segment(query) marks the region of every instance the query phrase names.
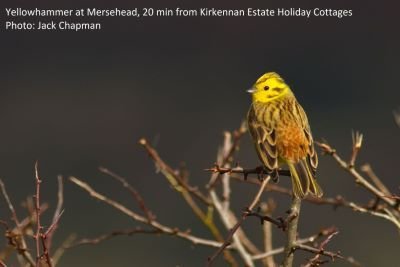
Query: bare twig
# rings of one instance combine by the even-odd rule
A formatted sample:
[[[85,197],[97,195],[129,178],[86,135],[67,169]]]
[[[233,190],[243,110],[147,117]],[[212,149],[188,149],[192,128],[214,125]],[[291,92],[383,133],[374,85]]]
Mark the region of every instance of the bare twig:
[[[360,169],[368,176],[378,189],[386,195],[391,195],[390,191],[388,189],[383,183],[380,179],[375,173],[372,169],[371,165],[369,164],[364,164]]]
[[[216,252],[217,257],[220,253],[224,252],[224,248],[230,244],[233,238],[233,243],[235,247],[246,264],[246,266],[254,266],[250,258],[250,256],[245,249],[241,241],[236,234],[234,237],[233,235],[238,229],[243,220],[244,219],[233,221],[228,212],[225,211],[223,207],[214,190],[210,189],[210,195],[215,207],[219,214],[222,221],[227,229],[231,229],[229,232],[228,237],[223,244]],[[212,257],[210,261],[211,262],[213,261]],[[209,265],[206,266],[211,266],[210,262]],[[237,223],[234,225],[235,221]]]
[[[46,241],[47,247],[49,251],[51,250],[52,242],[54,234],[58,226],[58,223],[62,213],[63,213],[63,203],[64,199],[63,192],[63,178],[60,174],[57,178],[58,183],[57,200],[57,204],[53,217],[52,221],[52,225],[48,228],[46,235]],[[49,230],[52,229],[51,231]]]
[[[295,250],[300,250],[298,249],[305,251],[315,254],[326,256],[333,260],[337,258],[341,259],[348,262],[349,263],[354,266],[361,266],[360,264],[351,257],[346,257],[342,256],[339,252],[335,252],[327,251],[326,250],[317,248],[302,244],[296,244],[295,246]]]
[[[358,131],[354,133],[354,131],[352,131],[352,140],[353,144],[352,149],[352,154],[349,163],[349,167],[351,168],[355,166],[355,162],[359,151],[361,149],[363,138],[363,134],[359,133]]]
[[[16,226],[16,228],[20,237],[20,244],[19,242],[16,244],[18,253],[23,256],[23,257],[31,267],[35,267],[35,262],[32,257],[30,253],[28,252],[26,243],[24,235],[21,224],[18,218],[17,214],[11,201],[6,190],[6,188],[2,180],[0,178],[0,183],[1,191],[4,197],[12,216],[12,218]]]
[[[379,212],[361,207],[356,204],[351,202],[350,204],[354,211],[357,211],[363,213],[369,214],[373,216],[379,217],[387,220],[391,222],[400,230],[400,221],[391,211],[387,209],[383,209],[385,213]]]
[[[54,267],[55,266],[57,266],[58,262],[65,252],[66,248],[70,246],[75,240],[76,239],[76,235],[74,234],[70,234],[72,235],[69,235],[55,251],[52,258]]]
[[[273,250],[272,237],[272,224],[269,222],[265,222],[263,223],[263,227],[264,239],[263,237],[264,245],[264,251],[267,252]],[[265,216],[271,216],[273,211],[274,210],[276,205],[272,199],[271,199],[267,202],[265,202],[261,203],[260,208],[261,213]],[[273,267],[277,266],[272,255],[263,259],[265,266],[269,267]]]
[[[290,213],[289,217],[292,217],[291,220],[288,220],[287,236],[287,240],[284,253],[284,259],[282,265],[284,267],[292,267],[293,264],[294,254],[293,254],[296,242],[297,236],[297,231],[300,212],[301,203],[301,199],[294,197],[293,196],[290,209]]]
[[[322,255],[327,256],[333,259],[336,258],[344,259],[343,256],[340,255],[340,253],[338,253],[326,251],[323,249],[316,248],[302,244],[296,244],[294,247],[295,250],[299,249],[310,252],[314,254]]]
[[[74,177],[69,177],[69,180],[87,192],[90,196],[103,202],[111,206],[136,221],[152,227],[160,231],[160,233],[169,235],[173,235],[185,240],[189,241],[194,244],[209,246],[214,247],[219,247],[223,244],[221,242],[205,239],[192,235],[186,231],[182,231],[176,228],[172,228],[164,225],[154,220],[149,222],[147,218],[140,215],[129,209],[115,200],[110,199],[102,194],[96,191],[88,184]]]
[[[354,178],[356,183],[360,185],[366,189],[374,195],[380,198],[382,201],[395,208],[396,206],[396,201],[395,201],[391,199],[385,198],[381,191],[366,180],[360,173],[356,171],[354,167],[350,166],[350,165],[340,158],[335,149],[334,149],[326,143],[322,143],[316,142],[317,145],[322,149],[324,153],[332,156],[339,165],[341,167],[350,173],[353,177]]]
[[[230,177],[229,173],[224,173],[226,174],[222,174],[222,194],[223,198],[222,201],[222,205],[225,211],[229,211],[230,201],[231,190],[230,185]],[[223,147],[230,147],[233,145],[231,140],[232,140],[230,132],[225,132],[224,135],[224,143]]]
[[[233,238],[235,246],[239,243],[235,239],[235,233],[240,226],[247,217],[258,203],[263,192],[270,179],[270,175],[263,180],[263,181],[258,191],[250,205],[246,209],[242,214],[241,219],[234,226],[228,225],[231,222],[226,221],[223,215],[221,218],[228,228],[232,227],[228,234],[222,246],[209,258],[208,257],[207,266],[211,266],[213,262],[231,242]],[[247,266],[254,266],[252,259],[245,254],[241,257],[243,257]],[[214,201],[214,204],[218,204],[216,206],[217,210],[222,209],[222,207],[219,208],[218,201]],[[212,199],[216,198],[216,193],[212,194]],[[220,214],[222,215],[225,213],[221,212]],[[215,191],[211,191],[211,193],[213,192]],[[243,255],[243,250],[242,253]]]
[[[247,131],[246,123],[243,121],[239,129],[234,131],[230,136],[225,135],[224,142],[223,146],[219,149],[217,159],[218,166],[227,167],[232,163],[234,153],[239,150],[240,141],[243,136]],[[216,185],[219,180],[220,176],[215,172],[211,177],[206,187],[209,191]],[[232,138],[230,138],[233,137],[233,141]]]
[[[387,195],[389,196],[384,196],[391,199],[400,200],[400,196],[394,195]]]
[[[339,195],[335,197],[327,198],[318,198],[312,196],[312,195],[308,195],[302,200],[318,205],[330,205],[334,208],[341,207],[339,206],[350,207],[349,202],[345,200],[342,196]],[[274,184],[269,183],[266,187],[266,191],[271,191],[290,196],[292,196],[292,190],[275,184]],[[246,180],[242,180],[244,179],[240,176],[232,175],[231,178],[238,182],[259,185],[261,182],[256,178],[249,178]]]
[[[64,212],[64,210],[62,210],[55,219],[52,223],[48,228],[46,232],[43,234],[46,240],[48,239],[48,236],[54,232],[56,227],[58,226],[59,221],[61,217]]]
[[[110,233],[104,234],[97,237],[91,239],[87,238],[84,238],[68,246],[68,248],[84,245],[95,245],[104,241],[112,238],[118,236],[131,236],[135,234],[162,234],[162,231],[161,231],[157,229],[145,229],[138,227],[137,227],[133,229],[123,230],[117,230],[113,231]]]
[[[162,173],[167,179],[169,183],[173,186],[176,191],[180,192],[183,197],[188,204],[196,215],[209,230],[218,241],[222,242],[223,238],[215,224],[212,219],[212,213],[210,208],[212,204],[208,197],[203,195],[198,188],[191,187],[181,176],[162,160],[155,149],[143,138],[139,142],[145,149],[149,155],[153,160],[156,166]],[[196,198],[209,206],[209,211],[206,215],[203,211],[193,199],[192,195],[196,197]],[[233,266],[238,266],[234,258],[227,250],[224,254],[226,260]]]
[[[365,206],[358,204],[354,202],[348,201],[346,199],[339,195],[333,198],[316,198],[312,196],[308,195],[302,200],[318,205],[331,205],[335,209],[339,207],[344,207],[349,208],[352,210],[371,215],[377,217],[385,219],[393,223],[398,227],[398,221],[397,216],[388,216],[387,214],[379,212],[373,210],[373,206]],[[276,192],[287,195],[292,195],[292,191],[286,188],[273,184],[268,184],[265,191],[271,191]],[[260,219],[271,222],[280,228],[282,227],[282,221],[277,220],[269,217],[257,216],[260,214],[252,214],[255,216],[260,217]],[[253,184],[261,184],[257,179],[250,178],[245,182],[241,177],[231,176],[236,181]],[[392,199],[396,200],[400,200],[400,197],[396,196],[382,196]]]
[[[192,194],[198,199],[208,205],[212,204],[210,201],[198,188],[190,186],[185,180],[183,180],[181,176],[161,159],[156,150],[148,143],[146,139],[143,138],[139,140],[139,144],[143,146],[146,150],[149,156],[152,158],[158,169],[160,169],[167,178],[178,191],[183,188]]]
[[[36,223],[37,227],[36,229],[36,233],[34,237],[36,241],[36,267],[39,267],[41,255],[40,241],[41,231],[40,212],[40,185],[41,181],[38,174],[38,162],[36,162],[35,165],[35,174],[36,190],[36,194],[34,195],[35,201],[35,205]]]
[[[148,208],[146,206],[143,198],[140,194],[133,186],[128,183],[126,179],[103,167],[99,167],[100,172],[101,172],[108,175],[113,178],[119,182],[130,192],[132,196],[138,204],[140,208],[144,213],[148,219],[150,221],[154,219],[155,219],[154,213]]]
[[[304,244],[311,243],[315,242],[318,238],[330,235],[331,233],[336,231],[336,228],[332,227],[324,229],[323,229],[318,233],[313,235],[306,238],[298,239],[295,244]],[[264,259],[273,255],[279,254],[284,252],[284,247],[280,247],[280,248],[275,249],[256,255],[252,256],[253,260],[259,260]]]
[[[234,214],[230,209],[230,185],[231,173],[227,172],[221,174],[217,172],[212,172],[211,175],[210,180],[206,187],[211,195],[213,196],[213,200],[214,206],[221,205],[224,209],[216,209],[220,216],[222,216],[224,224],[228,231],[230,231],[232,226],[237,224],[238,220]],[[241,127],[231,133],[226,131],[224,134],[223,144],[218,150],[215,166],[222,166],[225,168],[230,168],[234,159],[233,157],[235,152],[239,150],[239,146],[240,140],[246,131],[245,124],[242,123]],[[261,252],[247,236],[241,228],[238,228],[234,238],[237,245],[241,251],[240,255],[243,257],[248,258],[247,252],[243,249],[246,248],[251,254],[259,254]],[[221,203],[214,190],[217,183],[222,177],[222,201]],[[259,173],[259,178],[262,178]]]
[[[35,175],[36,193],[34,197],[35,199],[36,224],[37,226],[36,230],[36,234],[34,236],[36,243],[36,267],[40,267],[40,265],[42,258],[40,246],[41,242],[42,246],[44,258],[49,267],[53,267],[52,263],[47,246],[46,241],[47,236],[42,232],[43,228],[40,218],[41,217],[40,204],[40,186],[42,181],[40,178],[38,171],[38,163],[36,160],[35,167]],[[58,222],[58,218],[57,221],[55,224]]]
[[[314,257],[310,259],[306,265],[303,267],[311,267],[318,266],[319,262],[319,259],[321,254],[319,253],[317,253]],[[334,236],[338,234],[338,231],[332,233],[328,236],[326,238],[323,242],[321,242],[318,248],[318,249],[322,251],[325,247],[331,240]]]
[[[252,254],[260,254],[262,251],[255,246],[255,245],[249,238],[245,233],[242,228],[240,228],[236,231],[236,236],[237,234],[238,238],[245,248]],[[228,210],[227,212],[229,215],[229,220],[233,222],[232,224],[235,224],[238,220],[237,218],[232,211],[233,210]]]

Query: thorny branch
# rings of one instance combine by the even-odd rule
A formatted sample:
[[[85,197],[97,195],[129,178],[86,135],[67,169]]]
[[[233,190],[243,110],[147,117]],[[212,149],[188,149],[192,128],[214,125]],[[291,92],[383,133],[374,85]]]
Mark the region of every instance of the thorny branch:
[[[390,192],[380,179],[378,178],[369,165],[365,165],[361,168],[369,177],[375,185],[372,184],[357,171],[354,165],[355,160],[362,145],[363,135],[357,132],[353,137],[353,143],[352,154],[348,163],[341,158],[337,153],[335,149],[325,142],[321,143],[317,142],[317,144],[322,150],[324,154],[329,155],[338,163],[340,167],[350,173],[356,183],[371,193],[375,198],[372,205],[363,206],[349,201],[346,205],[350,207],[355,211],[368,214],[388,220],[396,226],[400,231],[400,214],[399,201],[393,198],[387,197]],[[379,200],[384,203],[382,205],[378,205]]]
[[[147,139],[142,138],[138,143],[143,146],[149,155],[153,160],[157,168],[167,179],[169,183],[173,186],[176,191],[180,192],[185,200],[202,222],[210,231],[217,241],[222,242],[223,238],[220,232],[216,226],[213,220],[212,215],[212,204],[209,199],[209,198],[204,195],[198,188],[190,186],[187,181],[178,172],[174,170],[162,160],[158,153],[146,140]],[[225,259],[233,266],[238,266],[234,258],[228,250],[224,254]],[[203,211],[195,201],[192,196],[192,195],[209,207],[207,213]]]
[[[7,192],[4,184],[2,180],[0,178],[0,184],[1,190],[7,204],[12,216],[12,218],[16,226],[17,232],[17,234],[19,238],[14,240],[15,239],[10,239],[11,244],[15,246],[18,253],[23,256],[23,257],[30,266],[33,267],[35,266],[35,261],[34,261],[32,256],[27,249],[27,247],[24,235],[22,228],[22,225],[18,219],[18,217],[14,207],[11,201]]]
[[[264,168],[263,166],[259,166],[255,168],[249,169],[245,169],[241,167],[238,166],[233,168],[221,167],[217,164],[215,164],[213,168],[204,169],[207,171],[211,171],[212,173],[225,174],[243,174],[243,180],[247,180],[249,175],[252,174],[257,174],[258,179],[262,181],[262,177],[264,174],[268,174],[269,171]],[[288,170],[279,170],[278,173],[281,176],[286,176],[290,177],[290,171]]]
[[[105,173],[119,182],[129,191],[134,199],[138,204],[140,208],[145,214],[148,220],[151,221],[155,218],[153,212],[146,206],[143,198],[140,194],[133,186],[128,183],[126,179],[116,174],[108,169],[103,167],[99,167],[100,172]]]
[[[49,231],[43,234],[43,226],[41,225],[40,194],[40,186],[42,181],[40,178],[38,171],[38,163],[36,160],[35,167],[35,173],[36,193],[34,197],[35,199],[36,224],[37,225],[36,232],[34,236],[36,243],[36,267],[41,267],[41,261],[44,257],[45,261],[49,267],[53,266],[49,253],[47,246],[46,241],[48,234],[51,230],[50,229],[54,228],[58,222],[61,212],[56,220],[49,229]],[[41,251],[41,248],[40,242],[42,245],[43,254]]]
[[[245,211],[243,211],[241,219],[233,226],[225,240],[223,244],[208,260],[207,266],[211,266],[213,262],[221,253],[231,242],[235,235],[235,233],[244,221],[255,207],[260,200],[261,195],[263,192],[270,179],[270,177],[269,176],[264,179],[258,191],[250,205],[247,207]],[[253,263],[251,259],[247,254],[245,259],[247,266],[253,266]],[[236,246],[238,245],[238,242],[235,242]],[[217,207],[218,210],[222,207]],[[220,218],[223,219],[225,218]]]
[[[182,231],[177,228],[172,228],[164,225],[155,220],[150,221],[145,217],[140,215],[114,200],[110,199],[104,195],[96,191],[88,184],[75,177],[69,177],[70,181],[84,190],[92,197],[101,201],[109,205],[131,218],[135,221],[142,223],[160,231],[160,233],[170,235],[176,236],[185,240],[189,241],[194,244],[210,246],[215,247],[219,247],[222,243],[212,240],[206,239],[191,235],[189,231]]]
[[[292,201],[290,209],[290,215],[288,215],[292,218],[288,221],[287,232],[287,240],[284,252],[284,258],[282,264],[283,267],[291,267],[293,264],[294,254],[294,250],[296,243],[298,227],[299,218],[301,205],[301,199],[294,197],[292,197]]]
[[[9,209],[12,215],[12,219],[15,224],[14,230],[9,227],[7,222],[2,223],[6,229],[6,233],[5,235],[8,241],[8,249],[13,249],[24,258],[17,256],[17,258],[22,266],[38,267],[45,266],[51,267],[54,266],[53,262],[50,256],[48,244],[50,244],[52,236],[59,223],[60,218],[63,212],[62,208],[63,202],[63,189],[61,177],[59,178],[58,197],[57,207],[55,211],[51,225],[44,232],[44,228],[41,223],[41,215],[48,207],[47,203],[42,204],[40,203],[41,181],[38,170],[38,163],[36,162],[34,167],[36,192],[32,199],[28,197],[25,205],[30,215],[21,221],[18,220],[16,211],[7,193],[4,183],[0,180],[1,191],[5,199]],[[35,241],[36,261],[33,258],[29,252],[35,249],[29,249],[25,240],[25,236],[33,237]],[[6,249],[0,252],[1,257],[7,258],[11,252]],[[34,225],[36,225],[36,229],[33,230]]]
[[[259,249],[253,244],[242,229],[239,228],[240,224],[240,219],[238,220],[230,209],[230,176],[227,172],[221,175],[217,173],[212,173],[209,182],[206,187],[210,196],[211,196],[212,202],[222,221],[226,229],[230,232],[234,230],[237,234],[232,236],[234,246],[236,247],[239,254],[247,266],[253,266],[251,255],[247,252],[259,253]],[[232,133],[228,132],[224,132],[224,138],[223,145],[218,150],[216,162],[216,165],[220,164],[225,167],[230,167],[233,161],[234,152],[238,151],[240,140],[246,130],[243,123],[240,128]],[[221,202],[216,192],[215,187],[220,177],[222,178],[222,200]],[[220,251],[226,252],[222,247]],[[226,239],[223,243],[227,243]],[[228,239],[230,238],[228,234]]]
[[[320,253],[316,253],[315,256],[310,259],[304,267],[310,267],[317,266],[321,264],[321,261],[319,260],[321,255]],[[318,247],[318,248],[320,251],[324,251],[325,250],[325,246],[331,241],[333,237],[339,233],[340,232],[336,231],[327,236],[323,242],[322,241]]]
[[[133,229],[123,230],[119,230],[113,231],[110,233],[99,236],[95,238],[90,239],[88,238],[84,238],[74,243],[69,245],[68,248],[84,245],[90,244],[91,245],[95,245],[112,238],[118,236],[129,236],[137,234],[159,234],[163,233],[160,230],[156,229],[151,229],[151,230],[138,227],[137,227]]]
[[[35,235],[38,259],[53,267],[67,248],[88,244],[94,245],[117,236],[142,234],[167,235],[175,236],[195,244],[219,249],[207,260],[208,267],[223,252],[226,261],[232,266],[241,266],[236,260],[241,259],[245,266],[255,266],[255,261],[261,260],[263,265],[269,267],[275,266],[272,256],[280,253],[284,254],[282,266],[293,266],[293,258],[296,250],[303,250],[314,254],[304,266],[309,267],[318,266],[334,259],[344,260],[356,266],[360,265],[352,258],[343,256],[338,252],[326,251],[325,247],[337,233],[337,229],[329,228],[307,238],[299,239],[297,230],[300,208],[300,200],[293,198],[291,209],[286,219],[273,217],[273,211],[266,212],[262,204],[260,209],[256,208],[263,192],[275,192],[292,197],[292,190],[268,181],[274,176],[261,167],[251,168],[233,167],[235,153],[239,148],[240,140],[247,128],[243,124],[238,130],[224,133],[224,142],[218,152],[216,163],[213,167],[207,170],[212,172],[204,194],[198,187],[190,185],[186,172],[169,166],[159,155],[157,151],[143,138],[139,141],[155,164],[157,169],[164,175],[175,190],[181,194],[194,213],[213,235],[211,240],[194,235],[188,230],[183,230],[160,223],[148,207],[139,192],[123,177],[101,166],[100,171],[118,181],[132,196],[142,213],[142,215],[97,191],[89,184],[75,177],[69,177],[70,181],[84,190],[92,197],[109,205],[146,227],[137,226],[126,230],[118,230],[93,238],[85,238],[75,242],[74,237],[68,238],[54,254],[54,259],[50,258],[49,251],[52,235],[57,227],[63,211],[62,181],[59,177],[58,204],[51,224],[45,232],[41,224],[40,215],[45,207],[40,205],[40,185],[41,181],[35,164],[36,193],[33,207],[37,226]],[[309,195],[303,200],[316,205],[328,205],[334,208],[343,207],[390,221],[400,229],[399,215],[400,197],[392,194],[367,164],[360,168],[368,178],[363,177],[356,169],[355,162],[362,146],[363,136],[357,132],[352,134],[353,140],[352,153],[347,163],[339,157],[334,149],[326,143],[318,143],[325,154],[331,155],[340,166],[351,174],[355,181],[373,195],[374,199],[366,204],[355,203],[339,195],[335,197],[315,198]],[[257,184],[259,188],[251,203],[237,218],[231,208],[232,191],[231,186],[232,179],[239,182]],[[247,236],[241,226],[248,217],[257,217],[263,225],[264,249],[260,250]],[[21,236],[22,241],[24,237],[25,220],[19,222],[4,185],[0,180],[1,190],[11,213],[17,230],[11,230],[6,222],[0,221],[10,235],[14,233]],[[288,239],[285,247],[272,248],[271,224],[287,233]],[[23,242],[19,241],[15,246],[18,252],[30,267],[39,266],[32,258]],[[225,239],[214,221],[213,211],[218,213],[220,220],[228,232]],[[290,171],[280,169],[277,174],[290,177]],[[318,246],[316,240],[326,237]],[[232,251],[237,252],[238,257],[233,257]],[[17,240],[9,236],[10,243]],[[4,262],[0,261],[0,267],[5,266]],[[247,177],[253,174],[258,178]]]

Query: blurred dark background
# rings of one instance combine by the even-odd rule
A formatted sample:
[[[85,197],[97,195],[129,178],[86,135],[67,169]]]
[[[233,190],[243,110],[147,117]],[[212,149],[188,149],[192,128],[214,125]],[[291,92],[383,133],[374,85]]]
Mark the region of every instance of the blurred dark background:
[[[1,8],[0,19],[2,25],[0,47],[1,58],[0,95],[0,173],[22,218],[24,211],[19,204],[34,191],[33,165],[39,159],[42,179],[42,199],[53,205],[44,220],[49,221],[56,201],[57,175],[74,175],[90,183],[99,191],[136,209],[129,194],[109,178],[97,171],[98,166],[105,166],[126,177],[141,192],[147,203],[162,223],[184,229],[191,228],[194,234],[211,237],[179,195],[169,187],[164,177],[156,173],[153,164],[136,142],[144,136],[154,143],[165,160],[175,167],[184,161],[191,172],[191,183],[204,185],[210,176],[202,170],[212,165],[224,131],[236,129],[244,118],[250,103],[250,97],[245,91],[263,72],[276,71],[286,79],[307,112],[316,139],[326,138],[347,159],[350,154],[352,128],[365,134],[365,142],[357,163],[371,163],[377,174],[397,193],[399,184],[396,165],[399,161],[400,131],[394,123],[392,111],[400,105],[400,91],[398,87],[399,37],[398,33],[399,18],[394,1],[333,2],[303,1],[302,7],[321,7],[353,9],[353,16],[346,18],[212,18],[87,18],[87,21],[101,21],[103,30],[91,32],[5,32],[4,27],[5,7],[71,8],[196,7],[245,8],[301,7],[297,1],[252,1],[240,5],[225,1],[204,1],[201,5],[183,1],[144,1],[128,2],[84,1],[74,4],[69,1],[60,1],[57,5],[48,1],[5,1]],[[341,232],[327,247],[355,257],[365,266],[398,266],[399,237],[395,228],[388,222],[342,209],[315,206],[305,203],[299,231],[304,238],[323,227],[335,225]],[[202,266],[214,249],[193,246],[175,237],[139,235],[130,237],[119,237],[95,246],[86,246],[67,251],[59,266]],[[136,223],[106,205],[90,198],[84,191],[65,181],[65,211],[55,238],[57,246],[73,231],[81,237],[92,237],[112,230],[133,227]],[[355,200],[368,201],[369,194],[356,187],[352,179],[328,157],[320,157],[319,177],[326,196],[342,195]],[[234,208],[238,215],[257,189],[251,185],[233,184]],[[254,166],[259,164],[249,138],[245,136],[237,158],[243,165]],[[244,226],[261,245],[259,221],[249,219]],[[278,203],[276,217],[288,209],[288,199],[271,193],[262,198],[275,197]],[[1,200],[0,219],[8,219],[10,214]],[[283,233],[274,231],[276,246],[283,244]],[[298,265],[310,255],[298,253]],[[344,262],[336,261],[331,266],[345,266]],[[223,260],[216,265],[224,266]]]

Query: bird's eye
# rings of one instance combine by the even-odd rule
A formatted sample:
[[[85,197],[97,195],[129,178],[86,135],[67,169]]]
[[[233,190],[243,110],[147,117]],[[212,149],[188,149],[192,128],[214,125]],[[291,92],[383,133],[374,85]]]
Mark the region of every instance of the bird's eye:
[[[264,89],[265,91],[269,90],[269,86],[265,86]]]

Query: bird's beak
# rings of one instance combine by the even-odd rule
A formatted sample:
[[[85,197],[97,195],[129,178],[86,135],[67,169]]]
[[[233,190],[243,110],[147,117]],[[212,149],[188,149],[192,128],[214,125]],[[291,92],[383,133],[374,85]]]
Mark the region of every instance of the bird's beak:
[[[257,90],[253,87],[249,89],[248,88],[247,92],[252,94],[253,93]]]

